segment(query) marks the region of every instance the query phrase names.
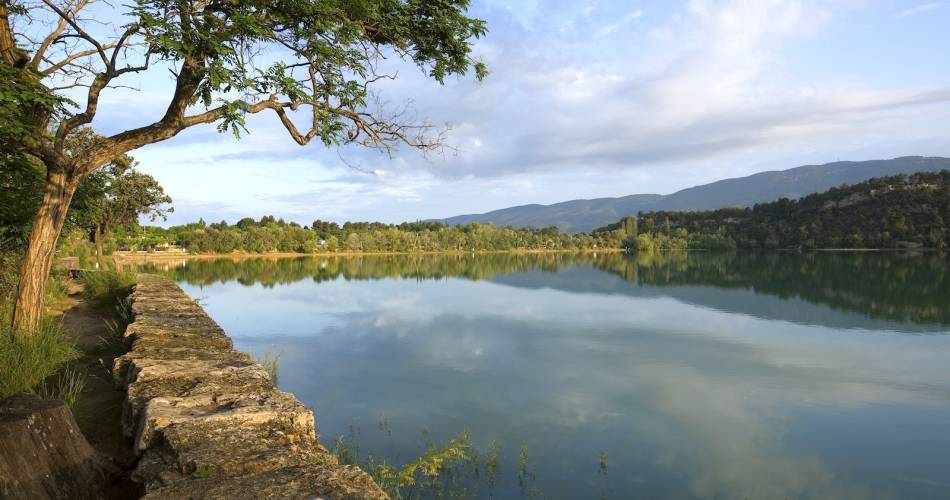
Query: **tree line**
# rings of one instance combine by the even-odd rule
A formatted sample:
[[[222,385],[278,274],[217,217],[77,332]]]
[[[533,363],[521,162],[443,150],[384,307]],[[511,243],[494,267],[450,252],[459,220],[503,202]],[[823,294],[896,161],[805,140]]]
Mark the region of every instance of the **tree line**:
[[[670,211],[640,213],[594,231],[594,234],[622,232],[624,248],[635,250],[680,249],[744,249],[895,248],[921,248],[946,249],[950,243],[950,170],[875,178],[853,185],[848,185],[809,195],[797,200],[781,199],[747,208],[725,208],[717,210],[680,212]]]
[[[619,248],[620,239],[617,233],[603,233],[595,235],[562,233],[555,227],[539,229],[518,229],[487,224],[471,224],[454,226],[433,222],[410,222],[398,224],[389,224],[378,222],[347,222],[342,225],[317,219],[309,226],[265,216],[259,219],[245,218],[232,225],[225,221],[209,224],[201,220],[195,223],[164,228],[151,226],[117,228],[112,237],[111,247],[132,250],[153,250],[176,246],[193,253],[217,253],[244,252],[253,253],[286,252],[308,253],[321,252],[382,253],[518,251],[516,250],[539,251],[582,250]]]

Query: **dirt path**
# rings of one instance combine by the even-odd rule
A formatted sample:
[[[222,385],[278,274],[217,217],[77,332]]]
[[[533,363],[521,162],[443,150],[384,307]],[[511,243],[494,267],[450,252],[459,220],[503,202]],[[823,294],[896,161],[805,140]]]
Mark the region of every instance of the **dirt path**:
[[[128,475],[136,461],[130,440],[124,437],[121,430],[121,417],[124,392],[116,388],[112,380],[111,369],[113,360],[117,353],[106,347],[101,339],[110,337],[112,331],[106,322],[113,319],[114,312],[91,303],[83,296],[82,285],[76,282],[69,282],[68,296],[57,304],[56,312],[61,314],[64,329],[73,336],[82,355],[76,366],[85,367],[86,381],[75,412],[77,423],[92,447],[110,459],[123,473],[107,491],[103,492],[104,498],[113,499],[140,498],[139,487],[129,480]]]

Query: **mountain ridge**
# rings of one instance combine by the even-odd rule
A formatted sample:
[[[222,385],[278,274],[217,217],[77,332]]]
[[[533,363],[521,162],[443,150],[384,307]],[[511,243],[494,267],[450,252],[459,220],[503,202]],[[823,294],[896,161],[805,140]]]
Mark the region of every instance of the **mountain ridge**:
[[[783,170],[764,171],[743,177],[725,179],[706,184],[683,189],[668,195],[650,194],[634,194],[625,196],[569,200],[548,205],[530,204],[509,207],[478,214],[465,214],[437,220],[446,224],[457,225],[475,222],[522,228],[537,228],[555,226],[565,232],[588,232],[616,221],[626,215],[633,215],[639,211],[678,210],[710,210],[727,207],[743,207],[783,198],[795,199],[845,184],[854,184],[876,177],[937,171],[950,168],[950,158],[940,157],[906,156],[886,160],[840,161],[817,165],[806,165]]]

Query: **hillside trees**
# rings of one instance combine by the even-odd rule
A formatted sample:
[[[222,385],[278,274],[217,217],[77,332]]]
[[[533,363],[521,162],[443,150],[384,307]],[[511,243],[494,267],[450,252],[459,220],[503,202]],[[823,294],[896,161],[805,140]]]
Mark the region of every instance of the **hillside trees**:
[[[641,248],[666,248],[664,241],[675,242],[678,238],[687,240],[689,248],[699,249],[858,248],[913,248],[918,247],[944,249],[950,244],[950,228],[946,225],[950,216],[950,171],[875,178],[850,186],[842,186],[794,200],[783,198],[773,202],[757,204],[750,208],[726,208],[708,211],[646,213],[638,216],[647,228],[637,237]],[[595,234],[619,231],[631,224],[625,220],[599,229]],[[663,220],[663,230],[655,231],[654,220]]]
[[[387,111],[372,94],[373,84],[392,75],[379,72],[381,58],[394,56],[413,62],[436,81],[474,69],[477,79],[486,75],[485,67],[471,58],[470,40],[487,32],[483,21],[465,16],[469,0],[295,0],[223,2],[219,1],[137,1],[122,7],[122,20],[108,26],[108,17],[83,15],[95,0],[44,0],[35,3],[16,0],[1,0],[0,5],[0,80],[6,82],[0,92],[0,140],[7,154],[25,155],[44,165],[43,193],[31,227],[21,270],[13,318],[14,331],[26,334],[38,327],[42,314],[42,297],[57,240],[66,221],[68,208],[82,180],[104,165],[141,146],[170,139],[188,127],[215,123],[218,130],[241,134],[248,114],[272,112],[296,144],[356,144],[388,151],[400,143],[429,152],[440,147],[443,136],[405,111]],[[171,74],[175,82],[163,115],[144,125],[103,136],[81,148],[69,149],[66,142],[80,129],[93,123],[103,95],[122,83],[126,75],[151,73]],[[64,96],[66,91],[83,93],[75,104]]]

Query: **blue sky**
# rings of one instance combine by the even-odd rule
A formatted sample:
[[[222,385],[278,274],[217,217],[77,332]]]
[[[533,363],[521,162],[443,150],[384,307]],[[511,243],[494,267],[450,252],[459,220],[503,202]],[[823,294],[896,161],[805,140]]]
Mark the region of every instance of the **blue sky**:
[[[950,156],[950,29],[950,2],[867,0],[516,1],[474,0],[470,14],[488,20],[489,35],[476,43],[475,54],[487,63],[492,73],[482,84],[463,77],[438,86],[409,64],[398,68],[400,77],[379,90],[392,103],[411,101],[418,113],[436,124],[450,124],[449,142],[458,151],[427,157],[402,148],[391,157],[354,148],[327,150],[318,144],[297,147],[271,113],[250,117],[250,134],[239,141],[208,126],[187,130],[174,139],[133,152],[143,170],[157,177],[175,201],[176,211],[168,223],[274,215],[307,224],[315,219],[403,221],[485,211],[520,204],[642,193],[665,193],[722,178],[844,159],[857,160],[913,155]],[[107,133],[150,121],[162,114],[172,84],[166,72],[155,72],[133,84],[139,91],[120,89],[105,96],[94,126]]]

